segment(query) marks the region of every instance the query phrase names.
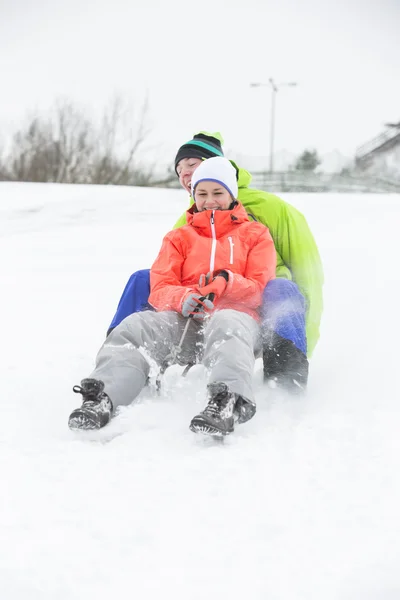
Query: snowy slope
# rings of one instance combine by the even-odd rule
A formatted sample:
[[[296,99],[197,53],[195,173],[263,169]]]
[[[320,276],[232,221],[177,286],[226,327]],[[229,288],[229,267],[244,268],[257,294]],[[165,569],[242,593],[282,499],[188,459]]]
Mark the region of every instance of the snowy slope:
[[[202,600],[226,599],[273,600],[396,600],[400,597],[400,537],[399,338],[400,196],[284,196],[305,213],[319,243],[326,271],[325,309],[321,340],[312,361],[309,394],[305,401],[276,396],[262,388],[260,363],[255,374],[258,414],[222,445],[208,442],[188,431],[189,420],[203,406],[204,373],[196,366],[185,381],[173,367],[167,374],[163,397],[144,393],[134,406],[125,409],[105,430],[87,437],[69,432],[66,419],[79,400],[70,388],[90,371],[128,275],[153,262],[163,235],[186,206],[186,194],[172,190],[1,183],[0,188],[0,299],[2,319],[0,452],[2,489],[0,504],[0,591],[5,600],[147,599]]]

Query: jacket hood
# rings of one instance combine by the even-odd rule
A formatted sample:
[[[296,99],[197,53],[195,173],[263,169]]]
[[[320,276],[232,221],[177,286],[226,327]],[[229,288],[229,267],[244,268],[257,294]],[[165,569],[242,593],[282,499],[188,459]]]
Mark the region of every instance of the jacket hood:
[[[238,173],[238,186],[239,188],[248,187],[250,184],[252,179],[252,175],[246,170],[237,166],[235,162],[232,160],[230,160],[231,164],[234,166]]]

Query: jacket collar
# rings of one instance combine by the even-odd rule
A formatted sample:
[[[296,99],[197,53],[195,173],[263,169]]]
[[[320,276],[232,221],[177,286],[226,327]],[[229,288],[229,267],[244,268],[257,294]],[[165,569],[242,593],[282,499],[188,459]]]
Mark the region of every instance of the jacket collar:
[[[197,212],[195,204],[187,211],[187,223],[203,233],[203,235],[212,236],[211,225],[211,219],[214,215],[214,224],[216,233],[218,237],[227,233],[241,223],[249,221],[249,218],[243,205],[239,201],[234,208],[229,210],[217,210],[213,211],[209,210],[200,212]]]

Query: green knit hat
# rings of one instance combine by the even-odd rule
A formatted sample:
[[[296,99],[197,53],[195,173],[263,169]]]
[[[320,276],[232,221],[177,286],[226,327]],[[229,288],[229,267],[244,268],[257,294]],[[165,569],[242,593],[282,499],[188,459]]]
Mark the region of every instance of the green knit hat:
[[[222,135],[218,132],[212,133],[203,131],[194,135],[192,140],[188,141],[180,147],[175,158],[175,172],[178,164],[183,158],[195,158],[206,159],[217,156],[223,157],[224,155],[222,148],[223,140]]]

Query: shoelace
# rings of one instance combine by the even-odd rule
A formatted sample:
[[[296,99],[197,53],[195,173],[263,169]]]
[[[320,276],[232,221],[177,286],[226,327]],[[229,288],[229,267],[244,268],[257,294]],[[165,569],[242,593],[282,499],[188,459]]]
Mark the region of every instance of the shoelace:
[[[98,397],[98,389],[97,391],[94,389],[89,391],[85,389],[78,385],[74,385],[76,386],[73,386],[73,392],[76,393],[82,394],[83,398],[83,403],[86,404],[91,404],[95,405],[100,403],[102,399]]]
[[[212,416],[219,416],[222,410],[224,410],[228,404],[230,399],[230,394],[219,394],[212,400],[211,400],[204,411]]]
[[[206,407],[204,411],[206,413],[213,417],[218,416],[220,412],[220,409],[218,404],[214,401],[212,403],[210,402]]]

